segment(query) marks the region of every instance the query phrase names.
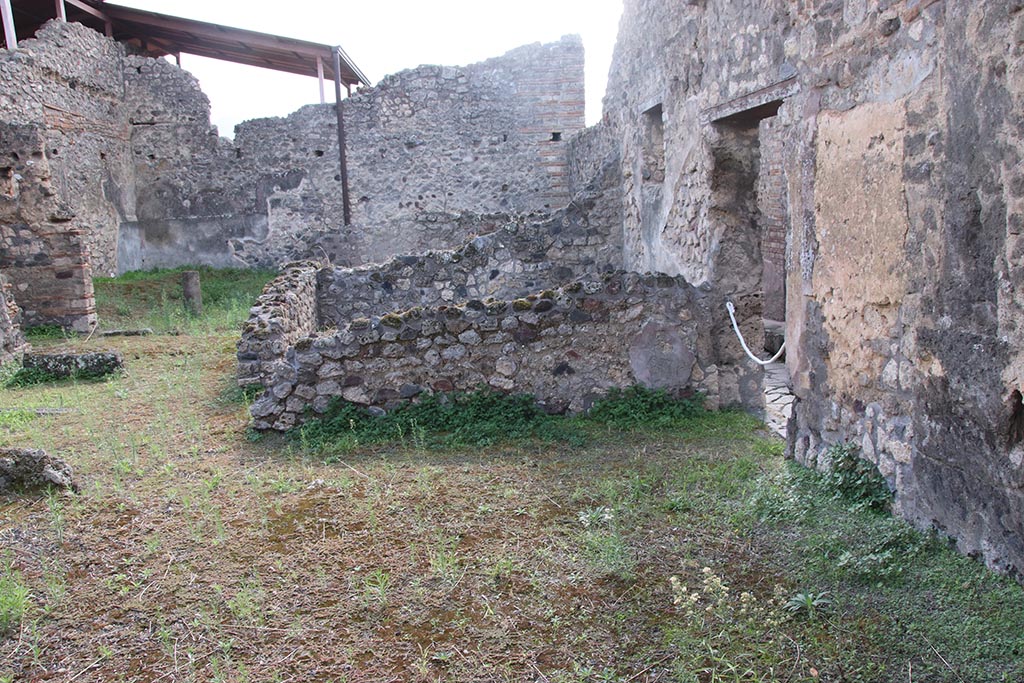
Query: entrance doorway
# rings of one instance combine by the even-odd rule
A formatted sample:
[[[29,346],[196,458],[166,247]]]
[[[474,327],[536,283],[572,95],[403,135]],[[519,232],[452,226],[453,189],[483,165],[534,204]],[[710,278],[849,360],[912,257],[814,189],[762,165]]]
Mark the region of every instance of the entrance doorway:
[[[783,135],[776,116],[782,103],[781,99],[729,114],[713,121],[712,149],[714,165],[711,181],[713,220],[720,225],[719,251],[714,264],[714,279],[718,287],[736,305],[737,322],[750,350],[761,359],[772,358],[780,349],[785,340],[786,282],[785,258],[788,212],[783,154]],[[760,391],[765,420],[772,430],[784,437],[794,401],[783,355],[765,367]]]

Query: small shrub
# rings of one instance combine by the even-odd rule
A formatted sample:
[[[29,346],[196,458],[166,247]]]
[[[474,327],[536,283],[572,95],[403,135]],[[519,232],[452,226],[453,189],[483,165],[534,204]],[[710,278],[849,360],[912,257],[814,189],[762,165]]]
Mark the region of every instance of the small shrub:
[[[674,606],[683,623],[679,627],[669,628],[668,636],[673,645],[679,648],[680,658],[675,661],[675,668],[683,675],[680,680],[723,681],[750,681],[773,680],[761,675],[784,663],[788,657],[780,627],[785,620],[781,586],[776,586],[772,596],[759,598],[751,591],[734,591],[711,567],[703,567],[697,585],[691,589],[677,576],[670,577],[669,582]]]
[[[41,368],[26,368],[22,367],[7,380],[5,387],[10,388],[23,388],[48,383],[63,381],[91,381],[104,379],[110,375],[106,373],[84,370],[77,371],[69,377],[59,376]]]
[[[26,426],[36,418],[36,414],[32,411],[21,409],[6,409],[0,411],[0,429],[19,430]]]
[[[819,593],[807,592],[799,592],[788,599],[783,608],[791,614],[802,614],[811,619],[815,618],[819,612],[829,607],[832,602],[828,595],[827,590]]]
[[[417,447],[440,448],[463,446],[486,446],[501,442],[523,439],[539,439],[545,441],[570,440],[572,436],[568,430],[561,429],[557,418],[544,413],[529,395],[507,395],[488,389],[473,392],[429,395],[419,402],[404,405],[384,416],[376,417],[363,407],[341,400],[335,400],[323,416],[308,422],[291,433],[307,450],[354,447],[363,444],[400,443],[408,441]]]
[[[928,539],[900,519],[888,519],[883,527],[878,529],[879,535],[870,539],[865,543],[856,545],[842,552],[836,563],[836,567],[851,576],[864,581],[878,582],[899,577],[912,565],[913,560],[926,546]]]
[[[604,506],[599,506],[593,508],[581,511],[578,515],[578,519],[584,528],[604,526],[610,525],[614,520],[614,512],[610,507]]]
[[[616,577],[623,581],[630,581],[634,578],[634,574],[637,561],[637,553],[623,536],[614,528],[595,529],[589,528],[582,533],[581,538],[584,552],[592,567],[603,575]]]
[[[21,388],[33,386],[39,384],[56,381],[60,379],[51,373],[39,368],[20,368],[5,383],[5,388]]]
[[[28,328],[24,330],[24,336],[28,341],[61,340],[67,338],[68,334],[60,325],[48,324]]]
[[[381,605],[386,605],[388,600],[388,594],[391,583],[390,575],[387,571],[377,568],[364,578],[363,583],[363,592],[368,602],[375,602]]]
[[[835,497],[851,503],[854,509],[868,509],[878,511],[887,511],[891,505],[892,492],[874,464],[860,457],[859,451],[855,445],[850,443],[832,445],[828,451],[832,464],[832,469],[826,480]]]
[[[663,389],[650,389],[637,385],[624,389],[612,388],[604,398],[595,402],[588,412],[587,417],[590,421],[620,429],[634,429],[641,427],[665,428],[676,426],[684,419],[693,417],[704,412],[702,396],[698,395],[685,399],[676,399]]]

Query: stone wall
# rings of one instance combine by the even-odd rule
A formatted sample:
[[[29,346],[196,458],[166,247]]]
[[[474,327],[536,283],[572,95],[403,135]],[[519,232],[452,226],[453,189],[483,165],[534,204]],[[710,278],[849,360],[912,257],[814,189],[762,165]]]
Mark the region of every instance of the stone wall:
[[[310,104],[287,118],[253,120],[239,126],[234,142],[219,137],[209,121],[209,102],[192,76],[164,60],[126,55],[123,47],[83,26],[52,21],[14,51],[0,50],[0,122],[9,127],[0,150],[0,188],[7,199],[0,223],[0,237],[9,248],[0,258],[12,281],[27,324],[58,323],[84,330],[94,322],[87,268],[103,274],[194,263],[221,266],[272,266],[298,258],[327,258],[345,266],[385,260],[396,254],[450,247],[519,217],[560,209],[571,199],[565,150],[569,138],[583,127],[583,50],[578,37],[520,48],[500,57],[467,67],[422,67],[397,74],[343,102],[353,218],[349,227],[343,221],[335,106]],[[38,166],[27,174],[20,170],[25,164]],[[40,188],[29,192],[30,175]]]
[[[713,404],[717,398],[717,362],[709,333],[713,297],[677,278],[616,272],[512,300],[471,300],[464,305],[420,306],[367,319],[357,319],[338,331],[314,334],[297,342],[264,380],[266,390],[251,408],[255,429],[289,429],[310,415],[324,411],[332,398],[390,409],[425,392],[469,391],[485,385],[501,391],[531,393],[549,412],[581,411],[610,388],[640,384],[680,391],[705,391]]]
[[[20,329],[20,309],[14,302],[9,283],[0,272],[0,365],[9,362],[26,350],[27,345]]]
[[[208,103],[191,76],[166,63],[130,57],[126,63],[127,99],[132,112],[132,143],[139,189],[137,220],[121,225],[121,270],[199,262],[215,265],[271,265],[298,258],[324,258],[346,266],[383,261],[398,253],[413,253],[461,244],[472,233],[493,230],[493,217],[559,209],[571,199],[565,156],[566,140],[583,127],[583,51],[578,37],[568,37],[555,44],[527,46],[479,64],[462,67],[424,66],[393,75],[343,101],[352,223],[344,226],[335,105],[308,105],[289,116],[248,121],[238,126],[233,144],[220,138],[209,128]]]
[[[616,226],[605,232],[589,220],[596,208],[605,204],[605,193],[599,189],[608,183],[603,176],[575,196],[569,206],[551,215],[507,217],[494,231],[471,239],[457,248],[395,257],[384,263],[351,268],[306,262],[289,266],[284,275],[270,284],[251,313],[239,344],[239,377],[242,384],[255,383],[267,375],[271,363],[284,355],[284,348],[295,342],[284,331],[309,332],[314,321],[322,327],[345,327],[349,322],[417,306],[438,306],[491,297],[514,298],[561,284],[583,275],[617,270],[621,257],[621,235]],[[306,308],[296,311],[296,294]]]
[[[933,526],[953,536],[963,552],[982,555],[992,568],[1024,573],[1024,406],[1024,328],[1021,142],[1024,83],[1024,13],[1019,2],[942,3],[928,0],[789,2],[627,0],[605,101],[605,117],[622,149],[625,267],[677,273],[730,294],[746,294],[748,329],[755,338],[774,245],[758,212],[757,188],[774,166],[772,146],[779,143],[787,212],[786,289],[787,361],[798,400],[790,430],[790,453],[804,464],[828,469],[828,445],[853,440],[880,469],[896,492],[896,511],[921,526]]]
[[[301,339],[313,334],[320,327],[317,306],[317,279],[321,264],[314,262],[296,262],[282,267],[282,273],[266,286],[250,311],[250,315],[243,328],[237,349],[239,385],[243,387],[262,383],[265,375],[270,372],[269,364],[284,358],[289,350]]]
[[[25,325],[58,324],[81,330],[89,329],[95,319],[89,270],[105,273],[116,271],[116,236],[118,223],[131,212],[134,189],[127,145],[121,66],[122,47],[80,24],[49,23],[41,29],[36,39],[21,41],[16,51],[0,50],[0,243],[0,267],[6,271],[14,287],[14,296],[25,311]]]
[[[786,239],[788,228],[788,208],[786,204],[786,182],[783,153],[783,139],[775,116],[759,122],[760,160],[756,192],[757,204],[761,227],[761,252],[764,264],[763,271],[762,290],[764,297],[763,313],[765,318],[775,321],[783,321],[785,317],[785,273]]]
[[[16,51],[0,50],[0,120],[13,125],[34,127],[40,131],[41,148],[49,164],[51,189],[65,205],[68,223],[79,231],[97,272],[108,273],[116,270],[116,232],[118,223],[132,211],[134,186],[127,144],[128,138],[124,101],[124,87],[121,69],[123,47],[80,24],[52,21],[43,26],[35,39],[21,41]],[[4,148],[0,152],[8,156],[17,150]]]
[[[85,332],[91,329],[96,320],[88,238],[76,224],[74,210],[56,189],[47,153],[45,131],[36,125],[0,123],[0,149],[7,151],[7,165],[0,169],[0,270],[9,278],[14,299],[23,311],[22,323],[25,327],[56,323],[68,329]]]

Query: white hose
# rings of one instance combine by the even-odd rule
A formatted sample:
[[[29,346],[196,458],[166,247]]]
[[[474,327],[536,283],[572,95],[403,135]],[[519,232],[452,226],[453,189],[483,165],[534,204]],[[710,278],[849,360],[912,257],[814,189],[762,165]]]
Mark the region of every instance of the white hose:
[[[749,348],[739,328],[734,315],[735,309],[734,304],[730,301],[726,301],[726,307],[728,312],[735,332],[744,350],[750,358],[752,360],[760,365],[764,366],[776,361],[782,354],[785,349],[785,340],[777,353],[771,358],[767,360],[762,360],[756,357]]]

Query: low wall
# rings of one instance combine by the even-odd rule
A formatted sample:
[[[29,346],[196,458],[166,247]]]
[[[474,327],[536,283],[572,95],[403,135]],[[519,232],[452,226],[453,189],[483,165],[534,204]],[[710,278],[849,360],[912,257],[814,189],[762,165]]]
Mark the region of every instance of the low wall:
[[[309,412],[323,412],[333,397],[389,409],[422,393],[472,390],[484,384],[502,391],[530,393],[551,412],[581,411],[610,388],[639,384],[676,390],[690,389],[706,393],[711,406],[717,406],[717,361],[711,340],[713,296],[686,283],[682,278],[615,272],[513,300],[471,299],[463,305],[417,307],[372,318],[357,319],[340,331],[317,333],[300,340],[282,356],[264,366],[264,393],[251,407],[254,429],[286,430],[301,422]]]
[[[238,381],[241,386],[261,384],[264,364],[285,356],[288,349],[301,339],[314,333],[318,327],[318,316],[316,304],[317,274],[320,264],[313,262],[297,262],[283,266],[281,274],[266,286],[250,311],[250,316],[243,328],[242,335],[237,345],[238,371]]]
[[[621,257],[621,242],[614,230],[599,229],[591,225],[588,214],[604,195],[599,191],[577,194],[571,205],[549,216],[506,219],[495,232],[473,238],[457,249],[430,252],[414,256],[398,256],[383,264],[352,268],[328,268],[320,272],[318,302],[324,325],[341,327],[354,317],[380,315],[389,311],[419,305],[432,306],[491,296],[506,298],[519,296],[567,282],[584,274],[618,270]]]

